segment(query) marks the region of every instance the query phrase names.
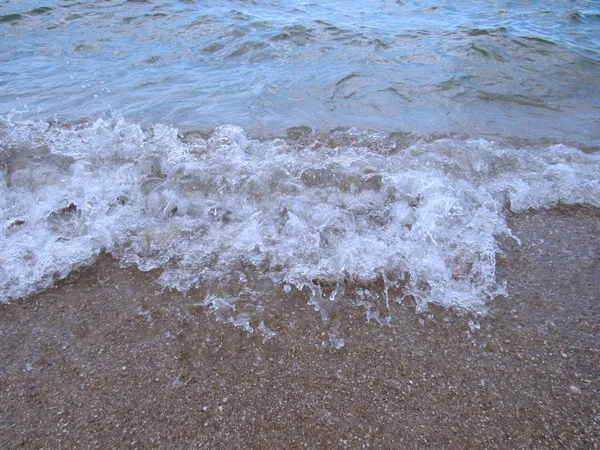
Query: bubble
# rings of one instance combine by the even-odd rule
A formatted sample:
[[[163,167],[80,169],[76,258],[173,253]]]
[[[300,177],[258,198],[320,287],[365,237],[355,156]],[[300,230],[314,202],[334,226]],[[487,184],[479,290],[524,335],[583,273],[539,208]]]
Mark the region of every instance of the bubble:
[[[202,285],[208,292],[204,304],[217,319],[269,337],[270,330],[261,321],[266,299],[260,293],[299,290],[326,322],[341,302],[358,306],[372,319],[383,325],[390,323],[392,304],[411,297],[420,311],[432,303],[484,314],[486,302],[505,291],[495,278],[499,236],[510,235],[505,218],[507,209],[517,212],[564,203],[584,203],[600,207],[600,158],[563,145],[518,149],[504,148],[484,140],[440,139],[414,142],[402,149],[389,150],[378,136],[356,138],[357,130],[330,132],[328,140],[341,144],[321,147],[291,139],[250,139],[241,127],[222,126],[203,137],[197,134],[182,135],[177,129],[161,125],[145,128],[117,117],[71,123],[20,122],[2,118],[2,145],[15,151],[2,156],[1,216],[3,239],[0,243],[0,268],[0,289],[4,300],[22,297],[48,287],[77,268],[92,263],[102,251],[143,270],[162,269],[158,281],[163,287],[186,291]]]

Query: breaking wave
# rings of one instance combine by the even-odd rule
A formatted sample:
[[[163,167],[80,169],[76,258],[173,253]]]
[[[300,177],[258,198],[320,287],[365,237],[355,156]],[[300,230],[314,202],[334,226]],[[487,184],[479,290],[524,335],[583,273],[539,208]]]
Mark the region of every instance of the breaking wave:
[[[301,127],[291,130],[285,138],[250,139],[240,127],[221,126],[208,133],[181,133],[175,128],[159,125],[147,128],[118,117],[67,123],[30,122],[3,117],[0,121],[0,221],[0,296],[4,302],[39,292],[80,267],[92,264],[101,253],[110,253],[125,265],[137,265],[141,270],[162,269],[157,281],[165,288],[183,291],[203,287],[204,301],[218,316],[247,320],[230,314],[241,303],[252,314],[261,314],[261,292],[276,287],[284,293],[303,288],[325,320],[332,305],[351,297],[366,308],[368,316],[384,322],[390,303],[412,297],[420,310],[432,303],[483,314],[486,301],[505,292],[494,276],[499,236],[512,234],[505,221],[506,212],[553,207],[559,203],[600,205],[600,157],[561,144],[542,147],[509,148],[484,140],[395,136],[347,130],[324,132]]]

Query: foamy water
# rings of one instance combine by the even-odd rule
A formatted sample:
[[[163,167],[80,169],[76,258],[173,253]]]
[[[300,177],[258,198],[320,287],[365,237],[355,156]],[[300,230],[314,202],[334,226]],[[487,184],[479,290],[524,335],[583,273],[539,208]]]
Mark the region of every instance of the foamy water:
[[[243,1],[94,0],[90,1],[0,1],[0,277],[0,301],[6,302],[41,291],[104,253],[143,270],[160,269],[159,283],[165,288],[201,292],[202,303],[223,320],[269,335],[261,319],[268,293],[293,294],[300,290],[326,322],[338,304],[348,302],[364,309],[368,318],[388,324],[392,304],[411,297],[422,310],[432,303],[483,314],[487,301],[506,291],[494,274],[500,237],[512,235],[505,222],[507,213],[552,207],[560,203],[600,206],[600,35],[598,2],[467,2],[370,0],[359,4],[338,0],[321,4],[292,0],[279,2]]]
[[[101,252],[109,252],[126,264],[136,264],[141,270],[164,269],[158,280],[163,287],[185,291],[204,285],[208,292],[204,302],[218,314],[235,319],[236,303],[242,300],[251,313],[260,314],[261,294],[278,286],[288,293],[293,288],[310,293],[310,301],[326,321],[329,308],[351,296],[363,298],[365,308],[413,297],[421,309],[430,302],[483,313],[486,301],[505,291],[494,276],[499,236],[511,234],[505,223],[506,212],[578,203],[600,206],[600,156],[562,145],[539,148],[506,148],[485,140],[440,139],[407,141],[398,137],[352,131],[316,132],[305,129],[288,138],[260,140],[248,138],[240,127],[222,126],[208,134],[190,133],[183,135],[173,128],[158,125],[147,129],[118,117],[70,124],[2,120],[0,137],[7,150],[2,154],[0,272],[1,297],[5,302],[46,288],[78,267],[91,264]]]

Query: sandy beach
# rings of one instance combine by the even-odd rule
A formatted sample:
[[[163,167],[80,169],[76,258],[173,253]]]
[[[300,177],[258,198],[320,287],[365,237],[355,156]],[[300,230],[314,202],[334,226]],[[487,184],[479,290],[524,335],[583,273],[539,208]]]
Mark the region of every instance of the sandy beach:
[[[600,449],[600,2],[594,0],[527,2],[481,0],[477,2],[374,0],[357,2],[146,0],[0,0],[0,449]]]
[[[433,307],[425,313],[416,313],[412,302],[394,303],[390,327],[367,321],[363,310],[340,307],[326,324],[307,302],[308,292],[267,292],[276,308],[264,317],[264,325],[277,334],[254,333],[216,320],[198,303],[207,294],[200,289],[184,294],[160,290],[155,281],[157,273],[122,267],[108,255],[41,294],[0,306],[0,448],[503,448],[600,448],[600,211],[579,207],[562,207],[558,209],[510,216],[509,224],[521,245],[510,239],[503,240],[504,257],[498,259],[498,278],[506,281],[509,296],[489,302],[489,312],[483,319]],[[330,336],[345,343],[337,349]]]

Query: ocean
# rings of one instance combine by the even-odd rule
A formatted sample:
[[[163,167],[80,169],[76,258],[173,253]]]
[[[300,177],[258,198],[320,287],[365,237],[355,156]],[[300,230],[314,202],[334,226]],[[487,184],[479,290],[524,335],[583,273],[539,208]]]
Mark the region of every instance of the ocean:
[[[163,0],[0,1],[0,224],[0,301],[8,302],[40,292],[105,254],[144,271],[157,269],[160,286],[185,292],[201,288],[205,294],[201,303],[219,319],[268,336],[266,293],[299,291],[325,322],[340,303],[358,308],[366,317],[387,325],[393,319],[390,304],[411,300],[421,312],[433,304],[481,315],[493,299],[511,290],[495,276],[500,239],[520,239],[506,223],[509,214],[573,205],[600,206],[600,4],[596,1],[390,1],[225,1]]]

